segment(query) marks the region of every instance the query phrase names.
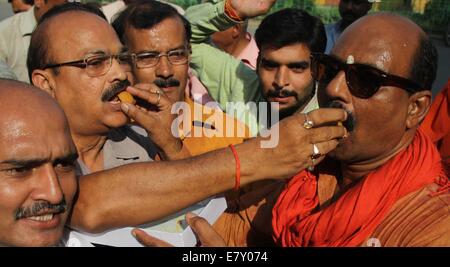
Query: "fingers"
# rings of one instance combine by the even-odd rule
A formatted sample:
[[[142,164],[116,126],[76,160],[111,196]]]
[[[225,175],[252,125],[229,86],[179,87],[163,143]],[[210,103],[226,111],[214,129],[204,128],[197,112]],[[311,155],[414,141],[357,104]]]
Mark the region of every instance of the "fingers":
[[[314,144],[317,148],[318,149],[320,154],[323,155],[324,155],[335,149],[339,143],[340,142],[335,139],[333,140],[331,140]],[[313,144],[309,145],[311,146],[308,146],[311,152],[311,156],[313,153]]]
[[[307,135],[308,133],[309,143],[314,144],[318,143],[335,139],[339,139],[343,138],[347,135],[347,131],[345,127],[341,126],[326,126],[322,127],[309,129]]]
[[[154,121],[155,120],[146,110],[135,105],[134,105],[127,103],[121,103],[121,108],[124,113],[127,114],[129,118],[130,118],[136,122],[141,125],[145,125]]]
[[[153,105],[158,107],[160,109],[165,109],[165,107],[169,107],[170,108],[172,103],[169,98],[165,95],[163,91],[159,89],[156,85],[148,84],[139,84],[132,87],[132,86],[127,87],[127,91],[133,95]]]
[[[149,235],[144,231],[140,229],[136,228],[132,230],[132,235],[143,245],[147,247],[173,247],[172,245],[166,242]]]
[[[186,220],[192,229],[197,235],[199,240],[203,247],[220,247],[227,246],[222,238],[205,219],[196,215],[192,213],[186,213]]]
[[[306,116],[308,118],[307,119],[313,122],[314,127],[335,122],[344,121],[347,119],[347,115],[346,111],[342,109],[332,108],[320,108],[322,109],[317,109],[312,111],[307,114],[307,116],[304,115],[299,118],[301,125],[305,122]]]

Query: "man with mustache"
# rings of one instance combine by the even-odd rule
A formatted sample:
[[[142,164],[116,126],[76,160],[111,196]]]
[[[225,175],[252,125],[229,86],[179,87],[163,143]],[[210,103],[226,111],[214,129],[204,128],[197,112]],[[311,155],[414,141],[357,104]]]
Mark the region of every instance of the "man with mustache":
[[[0,246],[54,246],[59,245],[77,188],[77,182],[75,172],[75,163],[77,156],[77,151],[71,138],[68,123],[62,110],[56,102],[47,94],[38,89],[26,84],[16,81],[0,79],[0,104],[2,108],[2,116],[0,116],[0,234]]]
[[[304,170],[293,177],[278,197],[272,211],[273,237],[277,245],[302,247],[315,246],[325,247],[386,246],[450,246],[450,182],[444,171],[440,155],[432,141],[419,127],[430,107],[432,84],[436,76],[437,62],[437,50],[421,28],[408,19],[393,14],[378,14],[364,17],[344,31],[330,55],[312,54],[312,74],[319,83],[319,102],[321,106],[339,106],[352,116],[352,127],[347,138],[341,139],[337,148],[330,152],[314,171]],[[203,236],[206,243],[220,245],[225,243],[205,224],[203,232],[208,232],[208,236]],[[153,245],[166,245],[159,241],[139,233],[139,239]]]
[[[170,6],[156,2],[130,4],[113,22],[113,26],[125,45],[129,48],[135,59],[133,71],[138,82],[157,84],[172,101],[186,101],[193,111],[195,106],[184,89],[189,82],[188,75],[188,60],[190,33],[189,23]],[[260,71],[265,91],[267,87],[267,95],[288,99],[289,103],[280,108],[282,112],[281,116],[285,117],[305,106],[314,94],[312,78],[309,71],[309,49],[307,45],[295,43],[299,38],[293,42],[286,31],[283,40],[276,41],[273,36],[260,37],[263,48],[264,62],[271,60],[266,64],[276,64],[283,61],[283,66],[276,66],[282,74],[284,79],[294,71],[298,76],[291,79],[292,83],[285,85],[271,84],[277,74],[268,67]],[[243,215],[236,211],[250,214],[255,207],[266,200],[265,193],[271,190],[279,192],[284,183],[277,182],[268,182],[263,184],[245,188],[240,192],[251,210],[241,210],[240,201],[229,195],[228,199],[230,208],[228,212],[221,217],[215,226],[223,236],[228,236],[229,221],[242,222],[239,217]],[[301,37],[305,40],[313,39],[311,46],[314,51],[323,51],[325,44],[325,35],[323,26],[318,19],[311,17],[306,12],[296,11],[279,12],[262,22],[277,28],[277,22],[288,16],[283,23],[292,24],[294,19],[298,23],[293,31],[302,32],[307,25],[313,24],[321,31],[322,39],[309,36]],[[233,143],[233,139],[223,140],[216,138],[199,138],[194,136],[185,138],[183,142],[191,153],[197,154],[199,150],[208,151]],[[248,244],[246,239],[236,238],[226,238],[229,244],[241,246]],[[270,27],[262,26],[260,36],[273,31]],[[281,46],[287,46],[273,53],[270,44],[275,44]],[[268,4],[265,8],[256,12],[261,13],[267,11],[272,4]],[[290,91],[290,87],[301,88],[294,91]],[[248,230],[249,225],[243,225],[242,229]],[[247,3],[245,8],[250,9],[251,3]],[[293,18],[298,13],[301,18]],[[297,57],[291,61],[293,53]],[[195,145],[192,145],[192,140],[197,140]],[[295,42],[291,46],[286,44]]]
[[[0,121],[0,141],[1,145],[0,156],[0,246],[66,246],[68,232],[63,229],[71,211],[77,189],[76,170],[77,151],[71,137],[67,120],[61,108],[55,100],[41,90],[21,82],[4,79],[0,79],[0,104],[4,109]],[[201,242],[205,234],[202,229],[197,233],[196,229],[208,223],[203,219],[190,213],[186,221],[198,235]],[[137,238],[140,232],[136,231]]]
[[[329,54],[331,50],[339,37],[346,28],[358,19],[366,15],[371,9],[374,2],[381,2],[381,0],[339,0],[339,11],[341,18],[338,22],[326,25],[327,44],[326,48],[325,53]]]
[[[437,51],[430,39],[419,26],[406,18],[389,14],[376,14],[362,18],[347,28],[337,42],[330,55],[316,53],[312,57],[312,70],[314,78],[319,82],[319,105],[324,106],[340,106],[352,116],[352,127],[347,138],[341,142],[313,172],[304,171],[293,177],[278,199],[273,211],[273,223],[274,237],[278,245],[287,246],[450,246],[450,182],[444,170],[439,153],[428,135],[419,128],[431,105],[431,88],[436,76],[437,62]]]
[[[77,170],[82,175],[79,179],[80,188],[70,222],[71,227],[88,232],[101,232],[115,228],[143,224],[166,216],[207,198],[235,187],[268,178],[285,178],[303,168],[317,164],[321,158],[312,161],[313,144],[318,147],[321,153],[327,153],[345,133],[344,127],[334,126],[319,127],[324,124],[345,120],[345,113],[341,110],[314,111],[306,117],[300,114],[280,124],[280,141],[277,147],[265,150],[260,147],[262,136],[235,146],[235,153],[229,148],[216,151],[192,158],[170,162],[151,162],[156,152],[164,151],[162,158],[175,159],[184,157],[180,140],[169,134],[173,116],[170,112],[171,100],[180,91],[172,90],[166,95],[154,84],[142,84],[126,88],[127,80],[132,83],[130,54],[125,49],[114,30],[98,10],[79,4],[72,3],[54,8],[45,15],[33,34],[28,57],[30,76],[34,84],[54,97],[60,104],[67,115],[71,133],[79,155]],[[120,103],[116,98],[116,93],[126,90],[157,111],[138,105]],[[308,132],[301,126],[306,121],[313,121],[315,128]],[[133,119],[148,132],[128,124],[129,118]],[[291,148],[296,144],[304,148],[299,151]],[[167,60],[165,55],[160,59],[165,65]],[[239,155],[238,162],[234,155]],[[278,166],[285,166],[279,171]]]
[[[185,103],[191,114],[184,124],[189,124],[187,130],[182,132],[183,144],[192,155],[196,155],[233,144],[242,143],[249,135],[245,125],[221,112],[193,102],[191,98],[192,81],[196,78],[191,75],[189,70],[190,38],[190,31],[189,22],[168,4],[153,1],[149,2],[129,4],[123,12],[119,13],[112,25],[124,44],[129,48],[135,59],[133,69],[133,73],[138,83],[154,84],[173,102]],[[227,135],[228,128],[235,130]],[[220,120],[211,119],[218,116]],[[228,125],[229,121],[234,125]]]
[[[259,103],[267,102],[276,103],[280,106],[275,109],[282,119],[297,112],[306,112],[318,108],[314,85],[310,72],[310,61],[309,56],[311,52],[324,52],[326,44],[326,36],[324,27],[321,20],[300,9],[287,9],[276,12],[265,17],[256,31],[255,38],[259,50],[259,54],[256,71],[209,44],[209,36],[215,32],[221,31],[240,23],[255,16],[265,14],[276,1],[271,0],[259,1],[247,1],[228,0],[215,3],[207,3],[191,7],[186,11],[186,15],[192,26],[192,37],[191,41],[193,45],[192,66],[197,72],[200,79],[205,85],[212,98],[220,104],[221,108],[233,116],[234,110],[230,110],[227,106],[228,102]],[[238,108],[236,117],[248,125],[252,133],[259,132],[264,125],[271,125],[266,121],[259,121],[258,114],[250,109]]]

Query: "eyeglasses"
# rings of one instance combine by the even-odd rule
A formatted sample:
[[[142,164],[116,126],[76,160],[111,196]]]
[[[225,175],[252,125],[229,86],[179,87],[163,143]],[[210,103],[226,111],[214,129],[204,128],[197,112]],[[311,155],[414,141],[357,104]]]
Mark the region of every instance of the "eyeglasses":
[[[108,72],[112,65],[112,58],[116,59],[121,66],[125,68],[126,71],[131,71],[132,62],[132,58],[130,54],[126,53],[122,53],[115,55],[92,55],[88,56],[83,59],[75,61],[68,62],[56,64],[51,64],[44,66],[44,69],[50,68],[54,68],[66,66],[71,66],[85,69],[88,76],[92,77],[96,77],[101,76]]]
[[[389,74],[371,66],[364,64],[347,64],[332,56],[318,53],[311,53],[311,70],[313,78],[320,84],[329,84],[341,70],[345,72],[346,82],[351,94],[357,97],[366,99],[371,97],[378,91],[381,86],[393,86],[398,87],[407,91],[413,93],[423,90],[423,87],[408,79],[395,75]]]
[[[172,65],[182,65],[188,62],[188,49],[179,49],[177,50],[170,51],[167,53],[145,52],[140,53],[136,54],[132,54],[135,64],[136,68],[147,68],[157,66],[161,57],[166,56]]]

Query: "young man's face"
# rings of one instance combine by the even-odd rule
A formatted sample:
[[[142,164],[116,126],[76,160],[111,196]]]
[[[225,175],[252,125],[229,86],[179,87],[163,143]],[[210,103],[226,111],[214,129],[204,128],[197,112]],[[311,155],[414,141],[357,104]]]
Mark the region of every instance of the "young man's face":
[[[263,46],[260,52],[258,64],[258,74],[265,98],[270,102],[279,102],[280,117],[288,116],[299,110],[303,109],[305,105],[309,102],[313,93],[313,81],[310,70],[310,49],[303,44],[293,44],[277,49]]]
[[[63,230],[69,214],[77,187],[74,165],[77,156],[75,146],[72,141],[67,123],[62,112],[44,114],[36,112],[36,116],[30,116],[26,118],[12,115],[10,120],[3,119],[0,123],[0,236],[0,245],[9,246],[52,246],[57,245],[63,234]]]

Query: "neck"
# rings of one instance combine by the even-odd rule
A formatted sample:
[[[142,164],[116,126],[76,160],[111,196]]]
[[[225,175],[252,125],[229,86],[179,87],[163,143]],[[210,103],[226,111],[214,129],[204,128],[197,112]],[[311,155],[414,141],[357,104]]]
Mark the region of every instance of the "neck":
[[[379,168],[404,149],[411,144],[414,138],[414,133],[412,134],[406,133],[402,138],[400,142],[393,149],[388,152],[383,154],[376,158],[359,162],[349,163],[341,162],[341,179],[338,179],[339,188],[341,189],[346,188],[356,183],[369,174]]]
[[[35,6],[34,11],[34,15],[37,22],[39,22],[39,21],[42,16],[43,15],[41,10]]]
[[[108,137],[99,135],[94,136],[90,135],[84,135],[76,133],[72,133],[73,140],[76,146],[79,157],[82,161],[89,169],[92,172],[100,171],[104,169],[103,158],[103,147]]]
[[[227,46],[223,48],[224,51],[236,58],[240,56],[241,52],[247,47],[250,42],[251,41],[246,38],[245,33],[244,36],[240,37],[236,42],[234,42]]]

